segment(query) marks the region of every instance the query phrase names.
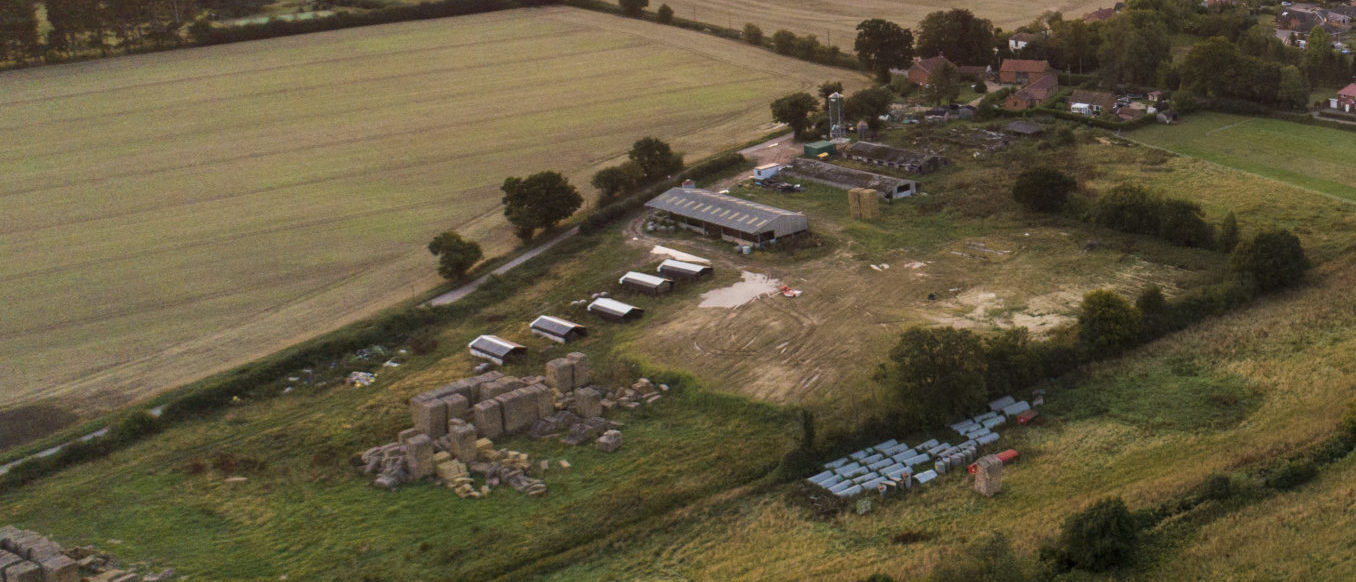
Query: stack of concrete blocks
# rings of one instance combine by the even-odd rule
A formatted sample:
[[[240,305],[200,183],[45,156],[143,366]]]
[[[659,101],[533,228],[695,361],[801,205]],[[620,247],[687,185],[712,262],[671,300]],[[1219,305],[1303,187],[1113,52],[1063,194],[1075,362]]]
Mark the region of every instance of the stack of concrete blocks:
[[[415,428],[427,435],[435,441],[446,434],[449,420],[455,418],[469,420],[472,406],[481,401],[481,390],[484,385],[494,383],[504,379],[504,375],[496,370],[475,377],[463,379],[430,391],[415,395],[410,401],[411,413]]]
[[[610,410],[618,406],[628,409],[634,409],[643,405],[652,404],[659,400],[668,389],[667,385],[661,384],[656,386],[648,378],[642,378],[628,388],[619,388],[605,395],[601,403],[603,410]]]
[[[32,531],[22,530],[8,525],[0,528],[0,580],[7,582],[77,582],[81,579],[76,561],[64,554],[61,546]]]
[[[995,455],[986,455],[976,462],[975,482],[974,486],[976,491],[987,497],[991,497],[1000,492],[1001,488],[1003,462]]]

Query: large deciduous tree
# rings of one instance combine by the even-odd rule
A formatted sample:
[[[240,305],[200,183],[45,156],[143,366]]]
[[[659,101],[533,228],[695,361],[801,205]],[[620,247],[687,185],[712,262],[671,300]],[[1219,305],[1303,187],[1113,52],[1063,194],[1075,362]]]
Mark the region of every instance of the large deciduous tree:
[[[887,87],[882,86],[857,91],[844,100],[844,114],[846,120],[865,120],[872,129],[877,129],[881,126],[880,116],[887,114],[893,101],[893,92]]]
[[[1141,336],[1141,315],[1137,308],[1115,293],[1108,290],[1096,290],[1085,295],[1078,317],[1078,339],[1089,355],[1096,356],[1114,355],[1136,344]]]
[[[457,232],[447,231],[437,236],[429,243],[428,248],[431,254],[439,257],[439,274],[449,280],[454,280],[463,276],[483,255],[481,247],[476,242],[464,240]]]
[[[890,80],[890,68],[904,68],[912,59],[914,54],[913,45],[914,41],[912,33],[895,23],[881,19],[870,19],[862,22],[855,28],[858,32],[854,45],[854,49],[860,61],[866,69],[875,73],[879,82],[887,84]]]
[[[605,168],[595,173],[591,180],[591,185],[599,190],[599,205],[605,205],[635,187],[643,180],[644,174],[637,163],[629,161],[619,165]]]
[[[6,60],[25,61],[36,54],[39,46],[38,27],[34,0],[0,0],[0,61]]]
[[[953,103],[960,93],[961,81],[957,68],[948,61],[944,62],[936,68],[929,77],[929,84],[924,87],[923,94],[925,100],[937,105]]]
[[[645,137],[635,142],[628,154],[629,159],[637,165],[641,172],[643,181],[650,181],[666,177],[682,169],[683,165],[682,156],[673,152],[668,144],[654,137]]]
[[[1098,54],[1101,75],[1106,82],[1116,84],[1153,85],[1160,65],[1169,60],[1170,54],[1170,40],[1167,27],[1157,13],[1131,10],[1107,22],[1103,29],[1103,37]]]
[[[771,103],[771,108],[773,119],[778,122],[785,123],[793,130],[795,139],[803,139],[808,128],[812,126],[811,114],[817,110],[819,105],[816,99],[807,93],[799,92],[781,98]]]
[[[993,25],[989,20],[976,17],[970,10],[958,8],[947,11],[937,11],[929,14],[919,23],[916,50],[917,54],[927,57],[942,54],[955,63],[966,65],[989,65],[993,59],[995,47],[995,34]]]
[[[889,354],[890,362],[877,373],[877,379],[897,397],[903,422],[916,426],[935,425],[963,415],[983,406],[987,398],[985,378],[987,367],[983,343],[978,335],[970,331],[951,328],[911,328],[903,333]]]
[[[507,178],[501,187],[505,195],[502,201],[506,218],[514,227],[516,235],[524,242],[531,240],[537,230],[550,228],[571,215],[582,205],[583,199],[573,185],[569,184],[564,176],[554,171],[543,171],[525,178],[513,177]]]
[[[1284,230],[1273,230],[1260,233],[1238,244],[1230,258],[1230,267],[1234,272],[1251,278],[1259,290],[1266,292],[1278,290],[1295,284],[1302,280],[1310,264],[1299,240],[1294,234]]]

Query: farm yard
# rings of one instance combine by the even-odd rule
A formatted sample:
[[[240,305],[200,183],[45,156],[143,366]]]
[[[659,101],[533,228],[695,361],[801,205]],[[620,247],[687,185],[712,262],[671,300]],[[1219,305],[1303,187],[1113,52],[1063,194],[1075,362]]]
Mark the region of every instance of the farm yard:
[[[1350,162],[1356,157],[1356,135],[1349,131],[1304,125],[1281,120],[1209,112],[1190,115],[1183,123],[1169,126],[1157,125],[1134,131],[1129,137],[1148,144],[1341,198],[1356,202],[1356,170]]]
[[[778,193],[739,186],[734,193],[808,215],[815,238],[798,250],[735,254],[729,246],[684,233],[650,232],[640,219],[570,241],[525,265],[521,286],[443,329],[436,352],[386,372],[371,386],[306,389],[181,423],[130,448],[0,495],[0,522],[17,521],[74,544],[124,540],[113,550],[122,557],[235,579],[526,578],[539,573],[559,580],[864,577],[882,571],[898,578],[920,576],[987,530],[1004,531],[1024,559],[1075,509],[1106,495],[1122,495],[1133,509],[1152,507],[1193,487],[1208,475],[1240,470],[1330,435],[1355,374],[1339,356],[1350,351],[1356,314],[1349,300],[1353,207],[1268,179],[1077,130],[1078,143],[1050,152],[1030,140],[981,158],[952,154],[958,162],[923,179],[923,195],[886,205],[877,221],[850,220],[843,191],[809,184],[800,192]],[[1048,386],[1044,425],[1006,430],[1003,443],[1022,450],[1022,461],[1004,471],[1004,494],[991,500],[975,497],[955,477],[879,505],[869,515],[814,516],[793,484],[779,485],[767,478],[799,433],[792,409],[763,403],[802,405],[816,414],[822,435],[840,431],[883,401],[869,374],[904,327],[940,321],[986,329],[1071,318],[1083,290],[1110,287],[1128,295],[1153,281],[1171,292],[1219,269],[1224,255],[1101,230],[1071,220],[1026,214],[1009,198],[1008,179],[1036,152],[1048,154],[1094,193],[1129,179],[1201,203],[1212,222],[1233,208],[1245,230],[1303,222],[1301,236],[1319,266],[1314,283],[1102,362]],[[464,345],[484,332],[524,343],[530,354],[504,372],[523,375],[569,350],[585,351],[601,383],[612,386],[643,374],[661,374],[680,388],[660,404],[619,415],[627,441],[615,456],[520,437],[495,443],[573,467],[542,472],[552,492],[537,500],[499,491],[482,500],[464,500],[433,484],[412,484],[393,493],[371,489],[348,458],[408,425],[407,398],[466,375],[474,364]],[[1137,579],[1161,579],[1181,570],[1226,577],[1256,561],[1213,541],[1225,537],[1256,546],[1264,539],[1231,524],[1277,528],[1271,504],[1229,509],[1215,503],[1169,526],[1172,545],[1152,548]],[[628,270],[651,272],[664,256],[651,253],[655,243],[711,259],[717,274],[657,297],[620,291],[616,278]],[[1294,571],[1301,561],[1320,578],[1343,578],[1352,568],[1340,526],[1301,529],[1320,557],[1266,554],[1268,572]],[[759,284],[762,274],[805,292],[800,298],[771,296],[701,308],[702,299],[740,282]],[[530,334],[528,322],[544,312],[589,324],[590,336],[565,348]],[[608,324],[584,312],[577,302],[603,290],[646,309],[639,322]],[[1334,475],[1279,499],[1275,512],[1291,512],[1297,495],[1342,508],[1348,486]],[[1196,557],[1215,559],[1210,572]]]
[[[0,188],[0,300],[7,308],[0,329],[0,357],[9,363],[0,408],[58,396],[87,412],[110,408],[242,363],[420,294],[438,282],[424,243],[449,227],[484,245],[488,257],[506,252],[516,243],[501,218],[499,185],[506,176],[561,169],[591,199],[586,179],[644,135],[656,135],[693,160],[767,132],[769,100],[835,78],[857,89],[865,79],[693,32],[561,7],[387,25],[3,73],[0,107],[0,172],[7,176]]]
[[[800,35],[809,34],[816,35],[821,43],[838,46],[846,53],[852,53],[858,24],[864,20],[878,18],[893,21],[906,28],[914,29],[919,21],[930,12],[955,8],[970,9],[977,17],[990,19],[995,26],[1008,31],[1029,23],[1048,11],[1062,11],[1066,19],[1080,18],[1087,13],[1110,5],[1090,0],[1021,2],[1014,0],[998,0],[925,2],[917,0],[894,2],[879,0],[835,0],[831,2],[814,2],[807,0],[794,0],[783,2],[735,0],[664,0],[678,17],[739,30],[747,23],[754,23],[769,37],[778,30],[785,29]],[[652,2],[648,10],[657,10],[659,2]]]

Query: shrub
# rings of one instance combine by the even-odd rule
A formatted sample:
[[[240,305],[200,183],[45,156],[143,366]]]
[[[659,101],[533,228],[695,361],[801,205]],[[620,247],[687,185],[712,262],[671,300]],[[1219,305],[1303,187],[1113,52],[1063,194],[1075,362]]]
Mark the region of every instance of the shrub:
[[[992,532],[969,544],[964,550],[948,555],[926,580],[930,582],[969,582],[974,581],[997,582],[1023,582],[1029,579],[1011,546],[1010,542],[1002,533]]]
[[[752,23],[745,23],[741,37],[746,43],[757,46],[762,45],[764,36],[763,32],[760,27]]]
[[[1012,193],[1015,200],[1030,210],[1044,212],[1057,212],[1063,209],[1069,195],[1077,186],[1077,182],[1070,176],[1058,170],[1047,167],[1037,167],[1022,172],[1017,178],[1013,186]]]
[[[897,397],[903,421],[911,424],[936,425],[983,406],[987,399],[985,383],[986,364],[982,339],[972,331],[950,328],[927,328],[915,327],[904,332],[889,354],[890,362],[877,374],[877,380]]]
[[[1114,188],[1098,200],[1094,210],[1094,222],[1099,225],[1123,232],[1138,234],[1157,235],[1161,225],[1160,214],[1158,210],[1161,204],[1161,198],[1138,186],[1124,184]]]
[[[1066,519],[1060,536],[1059,547],[1063,558],[1072,566],[1091,571],[1104,571],[1127,564],[1133,555],[1138,537],[1138,524],[1121,499],[1117,497],[1104,499]]]
[[[1160,217],[1159,237],[1175,245],[1198,248],[1211,248],[1214,243],[1214,232],[1210,225],[1204,221],[1202,208],[1197,203],[1176,199],[1166,199],[1161,202],[1158,209]]]
[[[1318,471],[1316,465],[1310,460],[1292,460],[1278,467],[1267,477],[1266,482],[1269,487],[1281,491],[1289,490],[1304,484],[1316,477]]]
[[[1224,253],[1232,253],[1239,241],[1239,230],[1236,217],[1234,212],[1230,211],[1221,224],[1216,242],[1216,249]]]
[[[644,10],[649,4],[649,0],[618,0],[618,3],[624,15],[634,17],[638,17],[642,15]]]
[[[1110,290],[1095,290],[1085,296],[1080,308],[1078,319],[1079,330],[1078,334],[1079,342],[1089,354],[1095,356],[1114,355],[1135,344],[1140,340],[1141,328],[1141,315],[1139,310]]]
[[[772,37],[773,48],[776,53],[783,55],[791,55],[795,49],[797,39],[794,33],[784,29],[777,31]]]
[[[1240,243],[1231,256],[1230,267],[1237,274],[1250,278],[1263,293],[1285,288],[1300,282],[1310,265],[1298,238],[1290,232],[1283,230],[1274,230],[1261,233]]]
[[[453,231],[448,231],[439,235],[429,243],[428,249],[431,254],[439,257],[439,274],[446,279],[455,280],[464,276],[469,269],[483,257],[483,253],[479,244],[472,241],[465,240],[457,233]]]
[[[674,16],[674,11],[668,4],[662,4],[656,13],[656,21],[662,24],[672,24]]]
[[[1141,327],[1145,338],[1151,338],[1156,337],[1169,330],[1171,326],[1169,307],[1160,287],[1154,283],[1143,289],[1136,301],[1135,306],[1141,314]]]

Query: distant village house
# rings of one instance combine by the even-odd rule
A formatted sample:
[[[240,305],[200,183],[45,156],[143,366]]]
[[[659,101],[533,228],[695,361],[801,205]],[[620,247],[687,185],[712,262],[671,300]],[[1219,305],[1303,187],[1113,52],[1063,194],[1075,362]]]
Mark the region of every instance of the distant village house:
[[[1042,60],[1004,59],[1001,65],[999,73],[999,83],[1014,85],[1027,85],[1046,75],[1056,75],[1056,71],[1051,67],[1047,61]]]

